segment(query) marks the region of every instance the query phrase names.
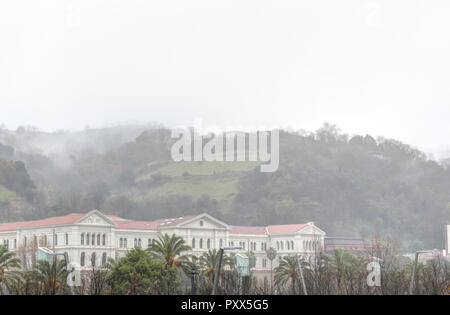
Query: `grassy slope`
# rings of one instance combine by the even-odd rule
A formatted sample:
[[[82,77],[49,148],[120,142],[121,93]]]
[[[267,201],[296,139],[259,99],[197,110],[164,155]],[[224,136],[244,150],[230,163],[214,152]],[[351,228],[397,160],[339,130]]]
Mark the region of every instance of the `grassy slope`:
[[[7,203],[13,201],[21,200],[22,198],[17,195],[14,191],[9,190],[2,185],[0,185],[0,203]]]
[[[219,201],[224,201],[231,200],[234,195],[237,191],[239,178],[243,172],[248,172],[258,166],[259,162],[171,162],[167,163],[152,163],[149,167],[149,171],[136,178],[137,183],[144,182],[151,179],[152,175],[159,174],[168,177],[168,182],[145,190],[135,190],[131,193],[134,198],[138,198],[151,199],[152,197],[168,195],[187,195],[196,200],[203,195],[207,195]]]

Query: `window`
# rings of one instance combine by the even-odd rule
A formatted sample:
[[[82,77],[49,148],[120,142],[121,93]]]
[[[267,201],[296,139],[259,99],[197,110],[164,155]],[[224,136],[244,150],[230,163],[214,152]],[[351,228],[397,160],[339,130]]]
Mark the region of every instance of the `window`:
[[[96,240],[94,232],[91,236],[91,244],[94,245],[95,245],[95,240]]]
[[[267,267],[267,261],[268,260],[264,259],[262,261],[262,267],[265,268]]]
[[[17,239],[14,239],[14,249],[16,249],[17,245]]]
[[[134,240],[134,247],[136,248],[138,246],[136,237]]]
[[[138,239],[138,247],[141,248],[142,248],[142,246],[141,239]]]
[[[88,232],[86,235],[86,245],[89,245],[90,241],[90,235]]]
[[[200,223],[201,228],[204,224],[202,219],[200,222]]]
[[[209,238],[208,240],[207,238],[207,246],[208,250],[210,247],[210,243],[211,243]]]
[[[148,247],[151,247],[152,243],[152,239],[150,237],[148,240]]]
[[[84,245],[84,240],[85,236],[83,232],[81,235],[81,245]]]
[[[68,233],[65,233],[65,245],[69,245],[69,237]]]
[[[55,246],[58,245],[58,235],[56,234],[54,234],[54,241],[53,239],[54,243]]]
[[[280,246],[278,240],[276,244],[277,250],[281,249],[280,248]]]
[[[124,248],[127,248],[127,238],[124,238]]]
[[[192,240],[192,246],[190,247],[195,248],[196,246],[196,241],[194,237]]]
[[[82,267],[85,266],[85,253],[83,252],[81,253],[80,264]]]
[[[294,250],[294,241],[291,241],[291,250]]]
[[[106,234],[103,234],[102,239],[102,245],[105,246],[106,244]]]
[[[123,248],[123,238],[120,238],[120,243],[119,247],[122,248]]]
[[[221,238],[219,241],[219,247],[222,248],[223,246],[223,241]]]
[[[91,266],[94,267],[95,267],[96,263],[96,253],[94,253],[96,252],[92,253],[91,258]]]
[[[203,241],[201,238],[199,241],[199,248],[201,249],[203,246]]]
[[[97,234],[97,245],[100,246],[100,241],[101,237],[100,234]]]
[[[287,241],[287,250],[290,250],[290,243],[291,242]]]
[[[107,255],[105,251],[102,255],[102,266],[105,266],[107,261]]]
[[[28,237],[24,236],[24,246],[27,246],[27,238]]]

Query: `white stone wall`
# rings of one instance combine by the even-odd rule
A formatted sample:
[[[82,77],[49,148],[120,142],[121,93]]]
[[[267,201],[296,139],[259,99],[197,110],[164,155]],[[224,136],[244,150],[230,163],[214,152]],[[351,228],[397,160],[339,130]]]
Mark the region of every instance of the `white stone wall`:
[[[149,239],[153,240],[163,233],[180,235],[185,241],[187,245],[192,246],[192,240],[195,239],[195,247],[190,254],[199,256],[209,249],[219,249],[221,242],[223,247],[244,245],[245,250],[234,250],[235,253],[247,254],[250,249],[257,258],[255,270],[270,270],[270,262],[266,256],[266,249],[272,247],[277,250],[277,257],[273,262],[273,268],[277,266],[282,256],[308,255],[314,252],[312,244],[323,246],[324,234],[319,234],[315,231],[302,231],[298,233],[283,235],[233,235],[228,232],[232,229],[224,224],[205,217],[177,226],[160,227],[159,231],[127,229],[117,229],[113,226],[100,221],[96,218],[95,220],[86,220],[75,224],[52,227],[32,228],[6,232],[0,232],[0,244],[3,244],[3,240],[9,239],[9,249],[19,251],[20,247],[24,245],[24,238],[27,237],[27,245],[31,244],[35,236],[40,240],[47,236],[47,247],[53,250],[53,232],[57,234],[58,242],[54,247],[56,252],[61,254],[67,252],[71,261],[80,265],[82,253],[84,253],[84,268],[90,268],[92,255],[94,252],[96,257],[96,266],[100,266],[102,262],[102,257],[105,252],[107,258],[113,258],[122,257],[135,246],[134,240],[141,240],[140,244],[143,249],[147,248]],[[100,235],[100,244],[97,244],[97,236],[93,245],[91,235],[96,235]],[[127,246],[120,246],[120,238],[127,239]],[[17,239],[17,247],[13,248],[14,239]],[[84,244],[81,244],[81,237],[84,233]],[[89,246],[87,242],[87,233],[90,237]],[[66,244],[66,233],[68,237],[68,244]],[[105,244],[103,244],[103,234],[105,238]],[[200,249],[200,239],[203,243]]]

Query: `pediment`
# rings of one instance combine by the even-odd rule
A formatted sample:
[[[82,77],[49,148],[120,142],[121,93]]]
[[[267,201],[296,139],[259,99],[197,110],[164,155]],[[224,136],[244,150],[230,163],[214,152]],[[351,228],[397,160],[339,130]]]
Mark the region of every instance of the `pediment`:
[[[115,225],[113,221],[112,221],[97,210],[93,210],[80,219],[75,223],[79,224],[88,225],[109,226]]]
[[[311,234],[319,236],[324,236],[326,233],[322,230],[317,227],[318,226],[313,225],[309,225],[301,229],[298,233],[301,234]]]
[[[182,223],[181,223],[177,226],[181,227],[188,228],[211,229],[229,229],[229,226],[225,223],[207,214],[202,214]]]

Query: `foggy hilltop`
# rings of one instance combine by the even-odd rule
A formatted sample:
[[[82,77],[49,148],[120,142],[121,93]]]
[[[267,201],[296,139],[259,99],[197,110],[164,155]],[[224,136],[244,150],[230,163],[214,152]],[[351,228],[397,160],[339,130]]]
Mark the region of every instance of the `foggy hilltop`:
[[[316,132],[280,131],[280,167],[275,173],[260,173],[258,162],[173,162],[170,156],[171,130],[158,124],[146,125],[122,125],[71,132],[44,132],[32,127],[21,127],[14,131],[5,129],[0,130],[0,222],[33,219],[76,212],[85,212],[94,209],[132,219],[146,220],[205,212],[233,224],[246,222],[250,225],[278,224],[313,221],[333,236],[357,236],[368,238],[379,235],[390,235],[400,241],[405,249],[441,248],[443,224],[449,219],[450,207],[450,172],[447,162],[430,160],[425,153],[399,141],[365,135],[348,136],[333,125],[325,124]]]

